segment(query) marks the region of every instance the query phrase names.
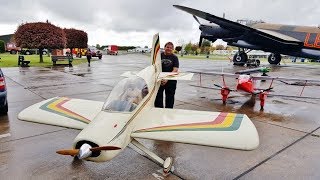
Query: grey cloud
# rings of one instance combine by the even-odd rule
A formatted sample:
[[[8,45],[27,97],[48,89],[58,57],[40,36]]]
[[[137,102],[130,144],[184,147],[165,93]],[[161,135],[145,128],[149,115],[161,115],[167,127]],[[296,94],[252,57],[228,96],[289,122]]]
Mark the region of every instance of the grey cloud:
[[[119,33],[139,32],[144,33],[157,32],[164,33],[169,37],[184,38],[190,38],[200,33],[198,29],[197,24],[191,15],[174,8],[173,4],[183,5],[211,13],[220,17],[224,12],[227,19],[233,20],[246,18],[258,20],[263,20],[270,23],[277,23],[303,25],[319,25],[320,11],[318,7],[318,0],[300,1],[302,0],[272,0],[268,1],[262,0],[230,0],[226,1],[216,0],[164,0],[160,1],[140,0],[129,1],[125,0],[110,1],[94,0],[87,1],[81,0],[54,0],[33,0],[29,1],[19,0],[14,1],[7,1],[7,3],[1,3],[0,10],[3,14],[0,17],[0,24],[11,24],[16,26],[22,22],[30,22],[47,19],[53,23],[62,27],[72,27],[81,29],[92,32],[97,29],[102,29]],[[192,39],[198,39],[197,36]]]

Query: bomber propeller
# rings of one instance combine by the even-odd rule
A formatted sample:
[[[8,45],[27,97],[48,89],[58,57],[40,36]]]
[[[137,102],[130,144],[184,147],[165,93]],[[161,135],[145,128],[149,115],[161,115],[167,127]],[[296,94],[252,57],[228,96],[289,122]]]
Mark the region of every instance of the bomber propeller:
[[[194,15],[193,14],[193,17],[196,21],[196,23],[197,21],[200,26],[199,27],[200,29],[202,25],[203,26],[200,22],[198,18]],[[201,47],[203,39],[202,33],[201,33],[199,41],[199,47]]]
[[[201,24],[198,18],[194,15],[193,14],[193,18],[199,23],[200,26]]]

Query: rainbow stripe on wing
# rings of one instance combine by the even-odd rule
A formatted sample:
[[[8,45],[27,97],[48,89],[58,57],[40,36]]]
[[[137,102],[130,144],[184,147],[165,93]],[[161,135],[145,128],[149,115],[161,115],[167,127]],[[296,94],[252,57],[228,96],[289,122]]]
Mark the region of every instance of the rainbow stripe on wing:
[[[143,129],[135,131],[135,133],[145,132],[149,132],[170,131],[234,131],[238,130],[240,126],[244,116],[243,114],[227,113],[221,113],[212,121],[198,123],[182,124],[166,126],[162,126],[150,128]]]
[[[58,98],[54,98],[40,107],[40,109],[63,116],[69,118],[82,122],[87,124],[90,123],[90,120],[68,109],[63,106],[66,103],[72,99],[64,97],[60,97]]]

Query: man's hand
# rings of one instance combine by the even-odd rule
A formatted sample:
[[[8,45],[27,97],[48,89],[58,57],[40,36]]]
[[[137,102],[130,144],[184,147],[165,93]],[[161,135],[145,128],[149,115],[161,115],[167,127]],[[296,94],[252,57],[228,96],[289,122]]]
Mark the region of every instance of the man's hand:
[[[164,86],[168,81],[169,80],[162,79],[161,82],[161,86]]]

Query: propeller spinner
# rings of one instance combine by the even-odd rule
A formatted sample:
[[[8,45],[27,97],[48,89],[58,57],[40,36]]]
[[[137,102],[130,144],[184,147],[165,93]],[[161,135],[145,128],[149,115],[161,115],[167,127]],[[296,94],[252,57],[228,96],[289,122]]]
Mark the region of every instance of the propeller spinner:
[[[112,150],[117,150],[121,149],[120,147],[112,146],[107,146],[93,147],[86,143],[85,143],[79,148],[81,149],[73,149],[59,150],[55,152],[61,155],[67,155],[76,156],[80,159],[84,159],[90,157],[92,153],[93,152],[105,150],[105,151]]]

